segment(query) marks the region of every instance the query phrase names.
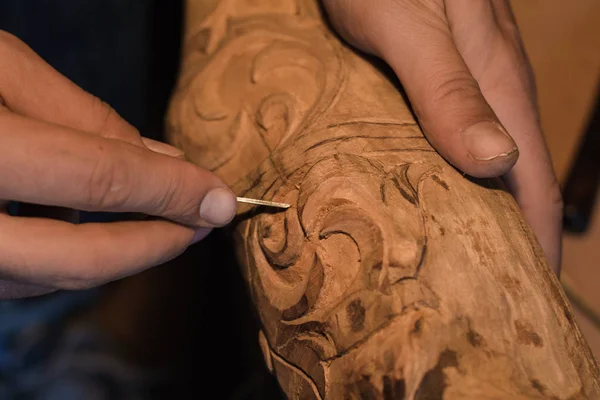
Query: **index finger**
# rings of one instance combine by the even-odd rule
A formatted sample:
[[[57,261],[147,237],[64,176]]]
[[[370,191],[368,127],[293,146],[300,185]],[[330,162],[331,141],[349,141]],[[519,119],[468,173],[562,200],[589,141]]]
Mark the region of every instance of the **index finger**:
[[[6,111],[0,113],[0,176],[12,176],[12,179],[0,179],[0,198],[36,204],[58,206],[87,211],[126,212],[140,213],[161,217],[187,225],[213,227],[226,225],[233,219],[237,206],[236,197],[216,175],[191,163],[145,149],[119,140],[109,139],[64,127],[30,119]]]
[[[143,147],[142,141],[136,129],[120,117],[115,110],[98,98],[85,91],[57,71],[17,37],[0,30],[0,98],[11,111],[40,120],[71,127],[79,130],[111,138],[118,138]]]

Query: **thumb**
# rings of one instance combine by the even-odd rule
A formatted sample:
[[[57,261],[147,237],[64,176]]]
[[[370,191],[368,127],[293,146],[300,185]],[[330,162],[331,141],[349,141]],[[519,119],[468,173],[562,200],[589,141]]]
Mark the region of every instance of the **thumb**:
[[[504,174],[516,163],[519,151],[514,141],[500,122],[481,92],[478,83],[472,75],[456,47],[443,9],[408,7],[413,2],[386,2],[387,6],[373,10],[370,19],[375,19],[377,23],[363,24],[361,35],[352,35],[363,38],[358,42],[368,51],[382,58],[392,67],[405,89],[425,135],[435,149],[449,162],[462,171],[474,177],[492,177]],[[361,15],[353,15],[354,20]],[[346,16],[345,22],[351,22]]]
[[[0,199],[7,198],[17,201],[43,205],[56,206],[86,211],[139,213],[159,217],[193,227],[218,227],[226,225],[234,218],[237,207],[236,195],[213,173],[188,162],[116,139],[108,139],[64,127],[26,118],[15,114],[8,113],[0,118],[0,131],[7,133],[0,135],[0,149],[10,149],[2,153],[0,168],[0,176],[17,173],[17,179],[0,181]],[[23,153],[28,155],[27,162],[23,162]]]

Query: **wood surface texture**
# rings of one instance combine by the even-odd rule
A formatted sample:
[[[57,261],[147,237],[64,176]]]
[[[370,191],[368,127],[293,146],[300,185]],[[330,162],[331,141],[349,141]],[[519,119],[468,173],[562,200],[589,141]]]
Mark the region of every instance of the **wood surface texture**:
[[[167,120],[169,141],[183,150],[190,161],[216,172],[238,195],[293,204],[289,210],[276,211],[241,205],[232,229],[237,241],[236,250],[263,326],[259,338],[266,361],[290,399],[600,399],[599,369],[575,321],[565,296],[512,197],[492,182],[468,179],[445,162],[428,144],[398,89],[383,70],[342,43],[326,25],[316,0],[188,0],[182,68]]]

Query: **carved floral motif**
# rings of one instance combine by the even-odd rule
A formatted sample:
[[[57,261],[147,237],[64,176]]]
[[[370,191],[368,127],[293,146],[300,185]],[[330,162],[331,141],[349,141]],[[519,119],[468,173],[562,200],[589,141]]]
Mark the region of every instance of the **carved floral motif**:
[[[324,25],[315,0],[223,0],[189,32],[180,81],[172,101],[169,118],[170,142],[184,149],[189,160],[213,170],[240,195],[290,203],[293,207],[282,213],[241,207],[236,230],[240,260],[263,324],[260,340],[267,364],[291,399],[430,398],[490,399],[583,398],[599,391],[597,381],[588,378],[598,371],[555,280],[511,198],[491,185],[485,188],[466,179],[443,161],[425,140],[404,100],[383,71],[346,48]],[[541,301],[535,293],[546,293],[549,301]]]

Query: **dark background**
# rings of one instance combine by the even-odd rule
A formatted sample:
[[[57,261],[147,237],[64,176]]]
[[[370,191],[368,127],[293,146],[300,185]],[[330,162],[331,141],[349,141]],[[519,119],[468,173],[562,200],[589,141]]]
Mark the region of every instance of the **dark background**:
[[[173,86],[178,66],[182,8],[181,2],[175,0],[3,0],[0,3],[0,28],[14,34],[24,41],[49,63],[77,84],[110,104],[127,120],[143,132],[146,137],[159,138],[168,94]]]
[[[215,233],[169,264],[98,290],[75,293],[59,293],[39,298],[0,303],[0,399],[17,397],[2,396],[4,386],[9,386],[35,364],[32,360],[43,360],[48,348],[61,349],[53,344],[74,317],[93,321],[95,329],[110,332],[121,345],[123,356],[142,365],[159,363],[168,366],[170,381],[163,389],[142,398],[166,398],[268,399],[278,398],[279,393],[272,378],[265,370],[256,340],[257,321],[231,250],[231,244],[223,231]],[[181,1],[174,0],[0,0],[0,28],[17,35],[53,66],[80,86],[112,105],[120,115],[140,130],[144,136],[159,140],[163,139],[163,118],[169,95],[176,78],[179,57],[182,8]],[[574,155],[572,173],[565,179],[565,203],[577,213],[567,215],[565,229],[577,232],[587,229],[591,206],[597,190],[598,111],[592,116],[578,154]],[[14,353],[14,336],[25,336],[29,327],[41,324],[52,327],[40,342],[44,351],[36,346],[26,354]],[[104,377],[87,376],[94,383],[106,386]],[[50,398],[29,393],[17,398]],[[552,110],[545,115],[563,115],[566,110]],[[556,97],[555,91],[547,90],[547,96]],[[119,398],[112,391],[106,398]],[[37,387],[39,393],[47,392],[45,387]],[[65,377],[58,377],[55,383],[60,384]]]
[[[167,368],[170,381],[161,391],[152,390],[152,398],[175,398],[266,399],[281,397],[278,388],[266,370],[257,343],[258,322],[231,250],[231,244],[225,233],[215,231],[211,236],[169,264],[98,290],[74,293],[63,293],[6,303],[0,309],[0,325],[15,327],[5,335],[19,336],[26,327],[39,321],[53,327],[51,331],[60,337],[64,325],[77,318],[93,322],[98,330],[107,331],[123,344],[123,357],[143,367],[145,363],[158,363]],[[17,36],[60,72],[86,90],[108,103],[146,137],[162,141],[164,115],[177,74],[180,48],[182,5],[179,0],[0,0],[0,28]],[[9,363],[6,353],[10,353],[9,341],[0,337],[3,347],[0,351],[0,383],[9,384],[19,373],[14,365],[27,370],[27,358]],[[119,398],[115,390],[106,398]],[[31,394],[20,398],[46,398]],[[92,384],[103,385],[102,378]]]

